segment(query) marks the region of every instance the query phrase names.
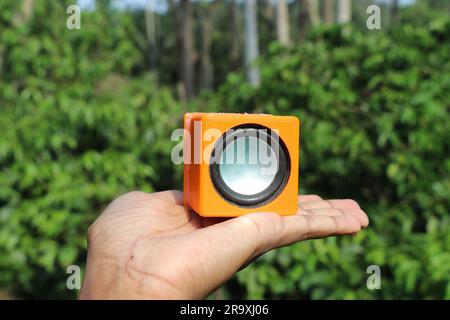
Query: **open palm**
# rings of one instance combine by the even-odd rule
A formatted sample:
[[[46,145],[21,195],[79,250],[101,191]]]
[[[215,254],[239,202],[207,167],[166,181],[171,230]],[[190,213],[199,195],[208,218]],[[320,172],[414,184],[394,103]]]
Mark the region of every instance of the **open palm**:
[[[368,225],[368,218],[354,200],[323,200],[317,195],[299,196],[297,215],[283,217],[273,213],[262,212],[249,214],[235,218],[203,218],[183,206],[183,193],[179,191],[165,191],[151,194],[140,192],[133,192],[123,195],[112,202],[90,228],[88,234],[88,257],[86,273],[80,298],[107,298],[126,299],[169,298],[192,299],[204,298],[228,279],[241,268],[263,253],[271,249],[307,239],[355,233]]]

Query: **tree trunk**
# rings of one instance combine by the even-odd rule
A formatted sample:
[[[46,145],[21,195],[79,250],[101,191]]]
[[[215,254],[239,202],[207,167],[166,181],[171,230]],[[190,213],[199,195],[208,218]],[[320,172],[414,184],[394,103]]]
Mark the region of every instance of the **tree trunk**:
[[[213,37],[214,21],[214,16],[216,8],[216,2],[214,1],[210,4],[206,4],[202,11],[201,20],[202,41],[201,60],[201,71],[200,86],[201,90],[211,90],[213,87],[213,64],[210,57],[211,53],[211,49]]]
[[[148,46],[149,58],[150,66],[150,70],[157,70],[157,58],[158,52],[156,36],[156,19],[155,14],[151,5],[151,1],[147,0],[147,4],[145,12],[145,18],[146,30]]]
[[[273,22],[275,19],[275,13],[276,15],[274,4],[273,6],[272,0],[268,0],[260,1],[257,0],[256,2],[261,4],[264,3],[264,6],[262,10],[261,9],[263,17],[266,19],[271,22]]]
[[[240,67],[241,51],[241,15],[240,11],[239,6],[236,1],[233,1],[231,5],[230,19],[231,23],[231,47],[229,56],[230,66],[231,70],[236,70]]]
[[[307,7],[309,18],[310,16],[311,25],[314,26],[318,25],[320,22],[320,17],[318,7],[318,1],[316,0],[306,0]]]
[[[399,21],[399,13],[398,15],[399,5],[398,0],[392,0],[391,11],[391,23],[394,24],[398,23]]]
[[[332,0],[325,0],[324,3],[323,11],[324,21],[327,24],[333,24],[334,22],[334,1]]]
[[[34,0],[23,0],[22,5],[19,12],[15,13],[12,19],[13,25],[17,28],[27,23],[32,17],[34,9]],[[3,67],[6,51],[7,51],[5,45],[4,45],[0,43],[0,80],[2,79]]]
[[[192,32],[192,7],[189,0],[180,0],[178,8],[178,28],[181,51],[180,64],[180,72],[185,92],[186,98],[189,99],[194,96],[194,87],[193,64],[194,52]]]
[[[341,23],[346,23],[351,21],[351,0],[339,0],[338,3],[338,22]]]
[[[286,2],[286,0],[278,0],[277,11],[277,36],[278,40],[281,44],[285,46],[289,46],[290,44],[289,27],[289,21],[288,6]]]
[[[20,12],[17,13],[13,18],[13,22],[15,26],[20,26],[26,23],[30,19],[33,12],[34,2],[34,0],[23,0]]]
[[[318,4],[316,0],[300,0],[300,11],[298,19],[299,21],[299,39],[302,43],[306,38],[306,36],[311,26],[314,26],[320,23],[320,18],[318,14]]]
[[[247,77],[249,82],[254,86],[259,86],[260,82],[260,76],[258,67],[254,64],[259,55],[258,38],[257,26],[256,5],[256,0],[245,0],[245,60],[247,72]]]
[[[306,38],[309,28],[309,18],[307,9],[306,0],[301,0],[299,1],[300,5],[298,19],[298,37],[300,42],[303,42]]]

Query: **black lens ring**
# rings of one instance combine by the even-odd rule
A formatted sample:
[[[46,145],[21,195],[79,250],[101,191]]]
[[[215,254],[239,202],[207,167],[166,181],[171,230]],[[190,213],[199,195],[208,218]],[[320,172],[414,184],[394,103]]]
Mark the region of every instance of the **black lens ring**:
[[[272,201],[282,192],[288,180],[290,172],[290,157],[287,148],[281,138],[269,128],[256,124],[246,124],[234,127],[222,135],[216,142],[211,154],[210,169],[210,174],[212,182],[217,192],[227,201],[235,205],[243,207],[259,207]],[[257,194],[249,195],[240,194],[229,188],[222,178],[220,171],[220,160],[222,153],[229,144],[239,137],[254,136],[249,134],[249,130],[255,133],[258,139],[264,139],[273,150],[280,150],[276,153],[278,164],[278,170],[271,184],[265,189]],[[218,148],[221,144],[222,148]]]

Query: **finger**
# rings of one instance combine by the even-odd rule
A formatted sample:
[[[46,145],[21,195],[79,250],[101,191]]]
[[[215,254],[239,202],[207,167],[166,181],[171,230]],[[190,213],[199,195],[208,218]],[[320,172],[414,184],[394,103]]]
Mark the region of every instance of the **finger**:
[[[138,265],[136,270],[147,270],[151,265],[153,270],[158,270],[159,279],[182,279],[182,281],[165,281],[169,286],[181,291],[187,289],[195,300],[205,296],[231,277],[248,258],[253,255],[256,245],[259,241],[258,233],[251,222],[246,219],[235,218],[184,234],[178,234],[163,238],[158,235],[140,239],[135,243],[133,258],[133,263]],[[143,277],[132,269],[131,274],[144,286],[154,286],[154,280],[151,274]],[[204,221],[194,212],[193,219],[197,220],[199,224],[206,223],[212,223],[213,220],[208,219]],[[164,261],[172,261],[168,266]],[[158,251],[158,255],[150,254]]]
[[[282,217],[283,223],[282,231],[278,238],[271,238],[276,240],[268,243],[264,249],[256,256],[251,258],[243,267],[245,267],[265,252],[271,249],[291,244],[303,240],[321,238],[337,235],[354,235],[361,230],[361,224],[352,217],[347,217],[341,212],[336,211],[330,212],[328,216],[318,215],[319,212],[314,212],[311,216],[307,216],[299,218],[295,216]]]
[[[340,234],[355,233],[361,229],[360,224],[353,218],[349,216],[311,216],[299,215],[283,217],[273,213],[252,213],[216,224],[179,237],[174,237],[169,239],[172,243],[170,248],[179,248],[179,254],[169,254],[174,259],[173,268],[176,268],[192,258],[192,250],[186,250],[181,248],[195,248],[195,265],[200,266],[195,277],[188,277],[189,281],[193,281],[188,285],[201,296],[206,294],[227,280],[244,265],[253,258],[273,248],[302,240]],[[177,271],[169,268],[164,270],[169,275]],[[143,244],[142,251],[148,250],[149,245]],[[162,253],[171,251],[161,248]],[[163,245],[169,245],[166,240]],[[175,259],[180,259],[179,263]]]
[[[206,218],[202,217],[201,220],[201,226],[204,227],[208,227],[212,225],[226,221],[230,219],[231,218],[225,217],[227,218],[215,217],[210,217]]]
[[[223,223],[215,225],[209,228],[203,229],[203,233],[197,232],[197,237],[204,237],[208,238],[208,244],[214,248],[213,252],[216,256],[212,261],[219,261],[223,258],[227,261],[235,261],[237,264],[228,264],[233,270],[252,258],[273,248],[286,245],[295,242],[307,239],[320,238],[335,235],[352,234],[361,230],[361,225],[354,217],[347,215],[328,216],[322,215],[308,216],[304,215],[286,216],[284,217],[269,213],[253,213],[229,220]],[[227,246],[222,245],[227,242]]]
[[[164,191],[153,193],[154,196],[159,197],[159,198],[164,200],[171,201],[177,205],[183,205],[184,203],[184,201],[183,192],[176,190],[166,190],[168,191]]]
[[[338,215],[334,216],[320,215],[297,215],[293,216],[283,217],[283,231],[278,241],[272,244],[275,247],[287,245],[301,240],[322,238],[330,236],[339,235],[352,234],[361,230],[361,225],[357,219],[349,215]]]
[[[298,204],[303,209],[311,209],[332,208],[344,209],[349,208],[357,208],[359,209],[360,207],[356,201],[349,199],[339,199],[335,200],[328,200],[310,201]]]
[[[299,204],[305,202],[311,201],[315,201],[322,200],[322,198],[320,196],[316,195],[299,195],[298,198],[298,202]]]
[[[299,209],[297,214],[304,215],[317,216],[341,216],[346,215],[350,216],[354,218],[359,222],[362,227],[368,227],[369,220],[365,212],[360,209],[354,208],[346,208],[342,209],[336,208],[309,209]]]
[[[183,245],[196,248],[195,262],[201,267],[202,274],[198,276],[199,282],[198,287],[203,289],[211,291],[234,275],[240,268],[243,265],[253,257],[265,251],[265,249],[279,232],[277,228],[281,227],[279,215],[272,213],[258,213],[256,214],[250,214],[228,220],[193,232],[183,240]]]

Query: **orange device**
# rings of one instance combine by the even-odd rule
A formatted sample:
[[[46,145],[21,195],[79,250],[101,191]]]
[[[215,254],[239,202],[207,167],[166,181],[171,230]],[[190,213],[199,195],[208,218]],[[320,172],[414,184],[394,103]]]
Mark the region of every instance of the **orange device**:
[[[283,215],[294,215],[297,211],[300,123],[298,118],[293,116],[277,116],[262,114],[193,113],[186,113],[184,119],[184,203],[202,216],[217,217],[231,217],[253,212],[273,212]]]

